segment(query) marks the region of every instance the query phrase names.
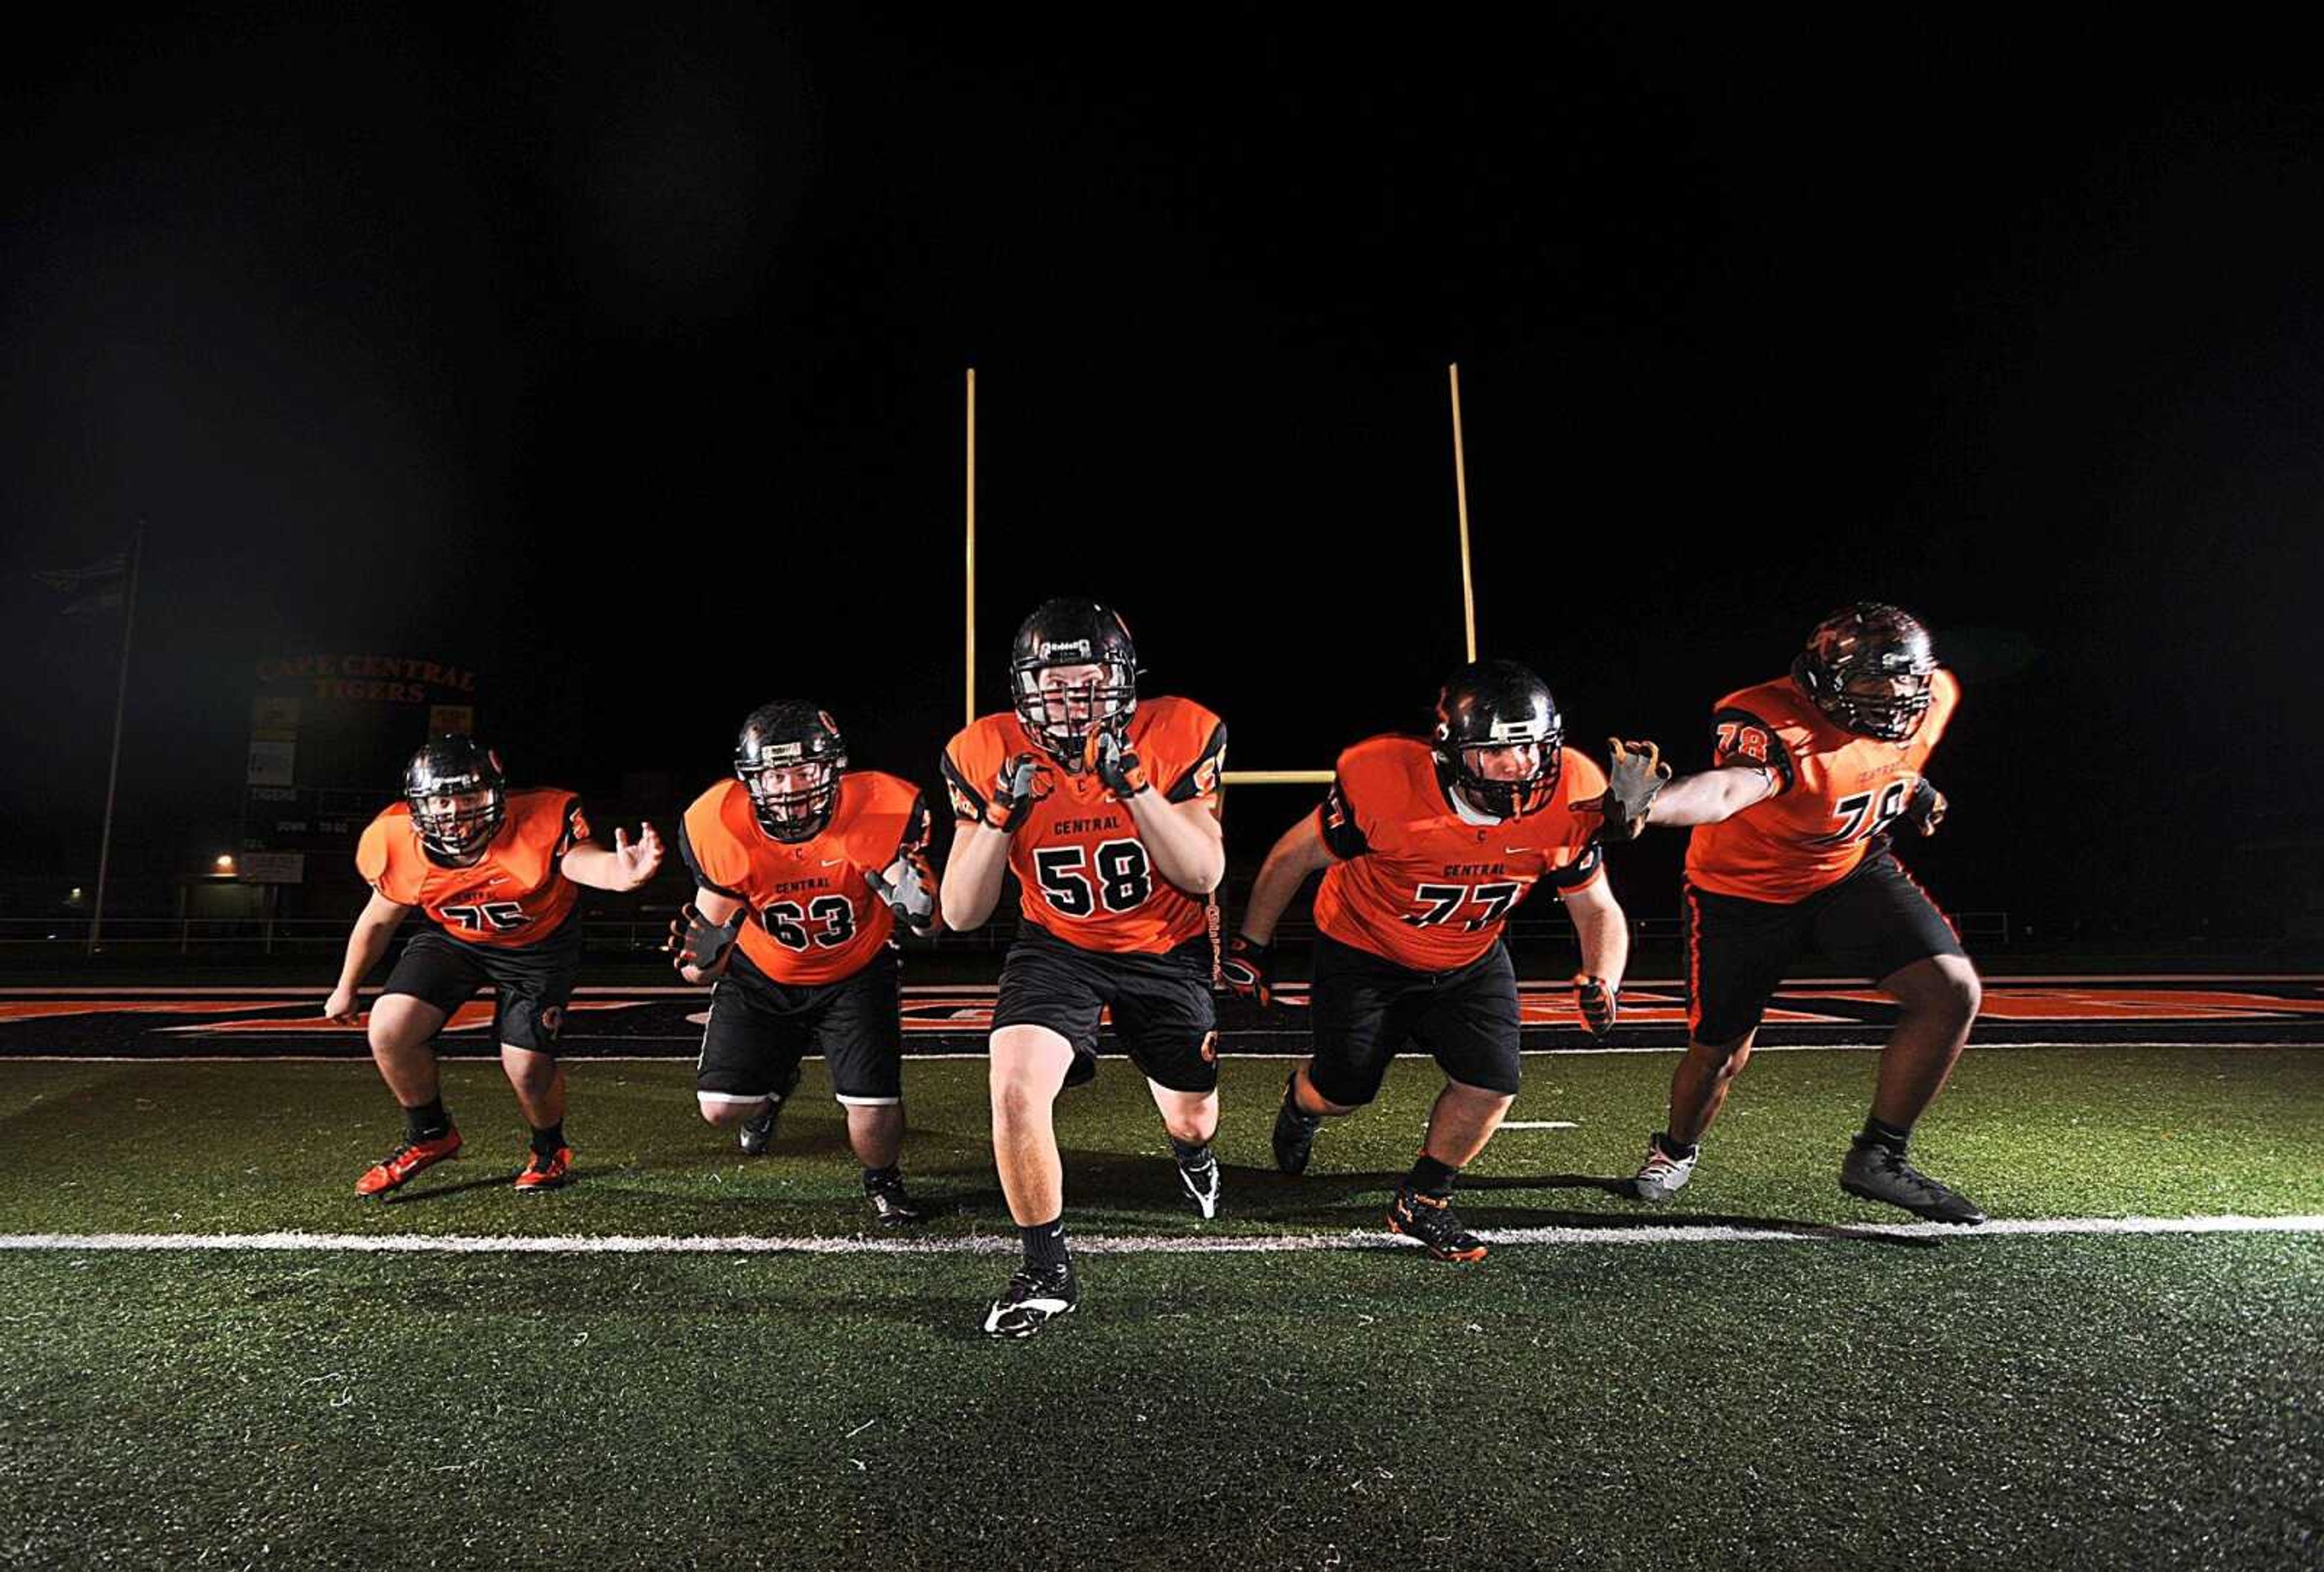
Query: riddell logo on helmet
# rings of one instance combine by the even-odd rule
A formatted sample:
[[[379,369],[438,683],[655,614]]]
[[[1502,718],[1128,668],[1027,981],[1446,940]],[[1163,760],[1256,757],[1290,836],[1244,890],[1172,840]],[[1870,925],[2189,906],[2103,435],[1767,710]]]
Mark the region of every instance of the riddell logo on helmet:
[[[1067,656],[1076,656],[1085,660],[1091,656],[1091,642],[1085,638],[1081,640],[1046,643],[1041,645],[1041,658],[1045,661],[1052,661]]]
[[[805,749],[803,744],[795,742],[770,745],[763,750],[763,757],[770,761],[795,761],[804,756]]]
[[[1521,721],[1497,721],[1493,723],[1490,734],[1495,742],[1510,743],[1522,743],[1540,740],[1545,729],[1538,720],[1529,719]]]

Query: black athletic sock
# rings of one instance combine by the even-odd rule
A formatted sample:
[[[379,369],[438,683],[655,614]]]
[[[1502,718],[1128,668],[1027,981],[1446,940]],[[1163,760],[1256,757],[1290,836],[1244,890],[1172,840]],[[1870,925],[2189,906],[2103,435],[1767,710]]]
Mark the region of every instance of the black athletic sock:
[[[1909,1127],[1900,1128],[1871,1117],[1856,1139],[1858,1143],[1869,1146],[1877,1146],[1898,1157],[1904,1155],[1910,1131]]]
[[[901,1182],[899,1165],[892,1163],[878,1169],[865,1167],[862,1170],[862,1179],[864,1190],[867,1194],[900,1186]]]
[[[1182,1168],[1199,1166],[1210,1158],[1209,1142],[1186,1142],[1173,1136],[1168,1139],[1177,1164]]]
[[[547,1128],[532,1129],[530,1147],[531,1151],[544,1157],[550,1157],[566,1145],[561,1121]]]
[[[1419,1194],[1437,1199],[1449,1198],[1459,1170],[1427,1155],[1424,1152],[1413,1166],[1406,1182]]]
[[[1067,1244],[1061,1216],[1047,1224],[1019,1229],[1027,1271],[1041,1273],[1066,1264],[1068,1260]]]
[[[1681,1161],[1695,1157],[1699,1149],[1696,1144],[1677,1142],[1667,1132],[1656,1132],[1652,1138],[1652,1143],[1665,1156]]]
[[[408,1136],[415,1142],[440,1137],[451,1129],[451,1122],[439,1096],[422,1106],[404,1108]]]

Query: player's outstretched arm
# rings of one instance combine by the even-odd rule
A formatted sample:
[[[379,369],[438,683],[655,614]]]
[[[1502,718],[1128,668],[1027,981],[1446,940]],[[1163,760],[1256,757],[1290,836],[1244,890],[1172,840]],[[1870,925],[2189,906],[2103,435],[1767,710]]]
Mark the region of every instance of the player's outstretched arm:
[[[394,902],[374,890],[351,933],[340,976],[322,1012],[326,1018],[342,1024],[354,1024],[359,1015],[358,991],[363,979],[383,955],[393,934],[412,907]]]
[[[577,883],[607,892],[621,892],[636,889],[650,880],[659,866],[663,852],[657,832],[649,822],[641,827],[639,839],[633,844],[619,828],[615,829],[615,846],[610,850],[589,842],[576,846],[564,855],[558,865],[566,876]]]
[[[1222,981],[1236,994],[1255,999],[1262,1007],[1271,1003],[1270,977],[1272,940],[1281,916],[1307,877],[1340,859],[1323,840],[1314,812],[1305,814],[1277,841],[1265,860],[1221,967]]]
[[[1646,822],[1655,827],[1678,828],[1720,822],[1774,794],[1781,782],[1773,771],[1757,763],[1728,766],[1674,780],[1660,789],[1646,813]]]
[[[1304,814],[1273,846],[1263,863],[1236,930],[1260,946],[1271,944],[1279,920],[1305,882],[1313,874],[1340,860],[1325,843],[1314,811]]]

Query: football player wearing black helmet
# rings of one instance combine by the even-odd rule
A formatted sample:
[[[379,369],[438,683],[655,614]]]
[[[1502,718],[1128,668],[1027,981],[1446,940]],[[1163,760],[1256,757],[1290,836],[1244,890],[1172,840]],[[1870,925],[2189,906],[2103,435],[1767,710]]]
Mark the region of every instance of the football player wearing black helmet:
[[[1786,676],[1728,695],[1713,708],[1711,769],[1664,783],[1638,744],[1618,744],[1609,819],[1634,813],[1638,823],[1692,828],[1686,867],[1690,1045],[1674,1074],[1666,1126],[1653,1135],[1633,1188],[1639,1199],[1665,1200],[1692,1179],[1701,1141],[1748,1059],[1768,998],[1811,944],[1896,1001],[1900,1016],[1884,1048],[1868,1120],[1842,1161],[1842,1189],[1945,1223],[1981,1223],[1984,1214],[1964,1196],[1922,1173],[1905,1159],[1907,1135],[1943,1087],[1964,1046],[1981,1002],[1981,982],[1949,920],[1899,861],[1892,843],[1900,826],[1922,837],[1935,833],[1947,806],[1924,771],[1959,703],[1959,682],[1939,665],[1929,631],[1913,615],[1886,603],[1857,601],[1817,624]]]
[[[862,1169],[864,1194],[876,1221],[890,1227],[921,1221],[898,1168],[905,1124],[897,925],[926,937],[936,930],[935,879],[926,861],[930,820],[919,790],[894,775],[849,769],[846,744],[832,715],[812,703],[787,699],[761,706],[744,720],[733,756],[733,775],[704,791],[682,818],[678,846],[697,885],[694,900],[672,925],[668,948],[682,976],[694,984],[717,979],[696,1067],[697,1110],[713,1125],[738,1125],[742,1151],[755,1157],[769,1150],[780,1110],[798,1085],[804,1055],[819,1053]]]
[[[1004,962],[990,1045],[994,1152],[1001,1179],[1024,1248],[1024,1263],[983,1318],[993,1336],[1025,1337],[1074,1308],[1077,1291],[1062,1225],[1064,1174],[1052,1119],[1056,1096],[1095,1075],[1100,1018],[1110,1011],[1117,1039],[1148,1082],[1188,1197],[1200,1216],[1217,1215],[1222,1174],[1209,1146],[1219,1119],[1207,897],[1225,865],[1218,811],[1226,726],[1210,709],[1182,698],[1139,696],[1136,650],[1122,617],[1094,599],[1046,601],[1019,627],[1010,655],[1010,711],[980,717],[949,741],[942,763],[956,823],[940,896],[947,927],[972,929],[989,920],[1010,871],[1021,888],[1019,933]]]
[[[1290,1075],[1272,1136],[1277,1164],[1284,1173],[1303,1172],[1325,1116],[1347,1114],[1375,1098],[1394,1055],[1410,1040],[1426,1047],[1446,1076],[1418,1159],[1400,1187],[1387,1218],[1394,1232],[1417,1238],[1439,1261],[1479,1261],[1487,1247],[1463,1227],[1451,1206],[1455,1176],[1484,1150],[1519,1088],[1519,1009],[1514,969],[1502,937],[1506,916],[1536,883],[1547,883],[1568,907],[1582,960],[1575,1003],[1593,1036],[1610,1031],[1628,952],[1628,924],[1604,875],[1594,800],[1607,785],[1591,761],[1563,747],[1563,724],[1546,684],[1517,662],[1487,660],[1461,667],[1442,686],[1429,737],[1376,736],[1342,753],[1326,801],[1280,837],[1261,869],[1222,971],[1229,988],[1266,1003],[1270,946],[1281,914],[1312,873],[1324,874],[1314,903],[1317,935],[1309,1013],[1315,1051]]]
[[[401,796],[366,828],[357,849],[356,865],[374,891],[349,939],[341,976],[322,1013],[333,1022],[352,1025],[361,1018],[358,988],[410,911],[421,908],[431,923],[407,944],[367,1018],[368,1041],[382,1077],[406,1112],[406,1140],[356,1181],[359,1195],[383,1195],[459,1150],[461,1139],[442,1105],[434,1040],[456,1011],[485,985],[494,989],[493,1025],[503,1068],[532,1133],[530,1160],[514,1182],[524,1194],[559,1187],[570,1176],[571,1152],[565,1141],[566,1080],[554,1048],[580,966],[577,885],[618,892],[634,889],[654,874],[662,855],[656,831],[646,824],[634,845],[618,829],[612,850],[593,844],[578,797],[566,791],[509,789],[498,757],[469,736],[430,738],[404,768]]]

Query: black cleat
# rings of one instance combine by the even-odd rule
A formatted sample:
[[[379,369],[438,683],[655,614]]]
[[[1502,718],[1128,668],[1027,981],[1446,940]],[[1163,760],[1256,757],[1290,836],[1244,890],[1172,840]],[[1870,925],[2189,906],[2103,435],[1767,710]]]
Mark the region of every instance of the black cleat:
[[[1184,1162],[1177,1164],[1177,1172],[1200,1216],[1207,1221],[1217,1216],[1221,1196],[1222,1181],[1220,1167],[1214,1156],[1207,1150],[1191,1165]]]
[[[1296,1068],[1290,1077],[1272,1130],[1272,1148],[1278,1170],[1286,1175],[1302,1174],[1309,1161],[1313,1143],[1322,1125],[1323,1116],[1305,1114],[1297,1107],[1296,1099]]]
[[[1070,1313],[1076,1308],[1079,1290],[1069,1262],[1041,1272],[1023,1267],[1011,1276],[1004,1294],[991,1305],[982,1328],[994,1337],[1026,1338],[1038,1333],[1053,1319]]]
[[[1902,1154],[1860,1140],[1852,1143],[1839,1178],[1841,1189],[1853,1196],[1897,1207],[1931,1221],[1964,1225],[1986,1223],[1986,1215],[1965,1197],[1915,1170]]]
[[[796,1090],[800,1077],[800,1069],[794,1064],[782,1084],[770,1094],[771,1100],[765,1111],[742,1124],[739,1134],[739,1146],[743,1155],[756,1157],[763,1154],[770,1146],[782,1108]]]
[[[1456,1262],[1471,1262],[1483,1260],[1489,1252],[1485,1244],[1465,1229],[1452,1208],[1450,1197],[1437,1198],[1417,1193],[1407,1180],[1399,1188],[1387,1216],[1387,1224],[1394,1233],[1416,1239],[1437,1260]]]
[[[900,1178],[892,1182],[868,1188],[866,1191],[866,1200],[874,1220],[883,1227],[906,1227],[924,1222],[927,1215],[911,1200]]]

